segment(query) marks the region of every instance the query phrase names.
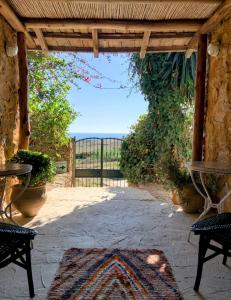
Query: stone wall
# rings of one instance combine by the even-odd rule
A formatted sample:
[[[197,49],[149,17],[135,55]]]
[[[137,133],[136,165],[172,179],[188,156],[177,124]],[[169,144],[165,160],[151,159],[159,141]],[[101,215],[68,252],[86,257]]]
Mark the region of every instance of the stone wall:
[[[205,124],[205,160],[210,161],[218,161],[231,163],[231,36],[230,32],[231,26],[231,18],[222,23],[211,35],[211,43],[220,43],[220,50],[218,56],[214,57],[209,56],[208,85],[208,89],[207,110]],[[227,188],[227,187],[221,186],[221,196]],[[231,208],[231,199],[228,199],[227,205],[229,206],[229,211]],[[231,188],[231,180],[228,180],[230,183]]]
[[[38,151],[44,153],[48,155],[54,159],[54,161],[66,161],[67,163],[67,170],[68,172],[72,169],[73,155],[72,141],[70,139],[68,143],[68,144],[61,147],[57,149],[51,144],[40,143],[36,141],[36,143],[30,144],[30,150]]]
[[[18,65],[17,57],[11,58],[6,56],[5,47],[6,44],[11,45],[17,45],[17,36],[13,29],[8,25],[2,17],[0,17],[0,163],[4,163],[6,159],[7,159],[17,150],[19,134],[19,125],[18,102],[18,90],[19,86]]]

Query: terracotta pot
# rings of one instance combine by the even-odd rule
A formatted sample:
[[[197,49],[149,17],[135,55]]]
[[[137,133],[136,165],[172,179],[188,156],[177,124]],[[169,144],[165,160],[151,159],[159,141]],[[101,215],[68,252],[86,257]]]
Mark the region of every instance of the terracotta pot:
[[[171,198],[174,205],[180,205],[180,199],[179,194],[177,190],[173,190],[172,193],[172,198]]]
[[[180,204],[181,205],[184,212],[189,213],[197,213],[201,210],[203,209],[204,204],[204,200],[202,196],[196,191],[194,186],[192,185],[194,184],[188,184],[190,185],[185,185],[182,189],[178,191]]]
[[[36,216],[38,212],[45,202],[46,200],[46,185],[41,185],[43,186],[33,187],[28,187],[20,197],[14,201],[13,205],[18,211],[22,213],[23,216],[28,217],[32,217]],[[14,185],[12,188],[12,192],[11,196],[14,200],[18,193],[20,193],[23,188],[21,185]]]

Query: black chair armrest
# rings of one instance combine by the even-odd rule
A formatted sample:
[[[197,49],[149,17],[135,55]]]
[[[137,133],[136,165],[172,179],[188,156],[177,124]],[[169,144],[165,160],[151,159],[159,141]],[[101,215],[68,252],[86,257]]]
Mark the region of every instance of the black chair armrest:
[[[16,225],[4,223],[0,222],[0,238],[3,237],[18,237],[25,238],[34,239],[37,233],[35,230],[23,227]]]
[[[221,232],[230,232],[231,230],[231,213],[222,213],[206,219],[199,221],[192,225],[191,230],[192,231],[196,234],[206,233]]]

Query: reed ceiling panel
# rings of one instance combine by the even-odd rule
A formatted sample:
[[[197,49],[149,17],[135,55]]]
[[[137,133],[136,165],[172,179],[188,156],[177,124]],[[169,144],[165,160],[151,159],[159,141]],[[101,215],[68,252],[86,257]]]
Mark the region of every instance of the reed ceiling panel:
[[[92,19],[116,19],[139,20],[153,20],[186,19],[207,19],[218,7],[223,2],[218,0],[195,1],[189,0],[169,1],[165,0],[141,1],[86,1],[64,0],[8,0],[8,2],[20,17],[33,18],[69,18]]]

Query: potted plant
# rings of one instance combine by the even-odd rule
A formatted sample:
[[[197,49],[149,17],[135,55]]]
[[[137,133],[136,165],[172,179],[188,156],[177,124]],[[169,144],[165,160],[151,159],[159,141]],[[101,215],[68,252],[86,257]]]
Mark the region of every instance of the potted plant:
[[[32,165],[31,178],[28,188],[24,192],[21,196],[14,201],[14,205],[16,209],[22,213],[26,217],[32,217],[36,215],[41,207],[45,203],[46,197],[46,183],[52,180],[55,174],[56,167],[52,159],[47,155],[40,152],[33,151],[27,150],[19,150],[10,160],[10,162],[22,164],[28,164]],[[12,199],[15,199],[16,195],[22,190],[26,183],[27,175],[20,175],[19,178],[20,183],[13,186],[11,195]]]
[[[168,169],[168,173],[169,179],[173,188],[173,193],[174,201],[178,202],[177,204],[181,205],[182,208],[184,212],[189,213],[197,213],[202,209],[204,204],[204,200],[202,196],[197,192],[193,184],[192,183],[190,175],[187,169],[176,159],[172,158],[169,164]]]

